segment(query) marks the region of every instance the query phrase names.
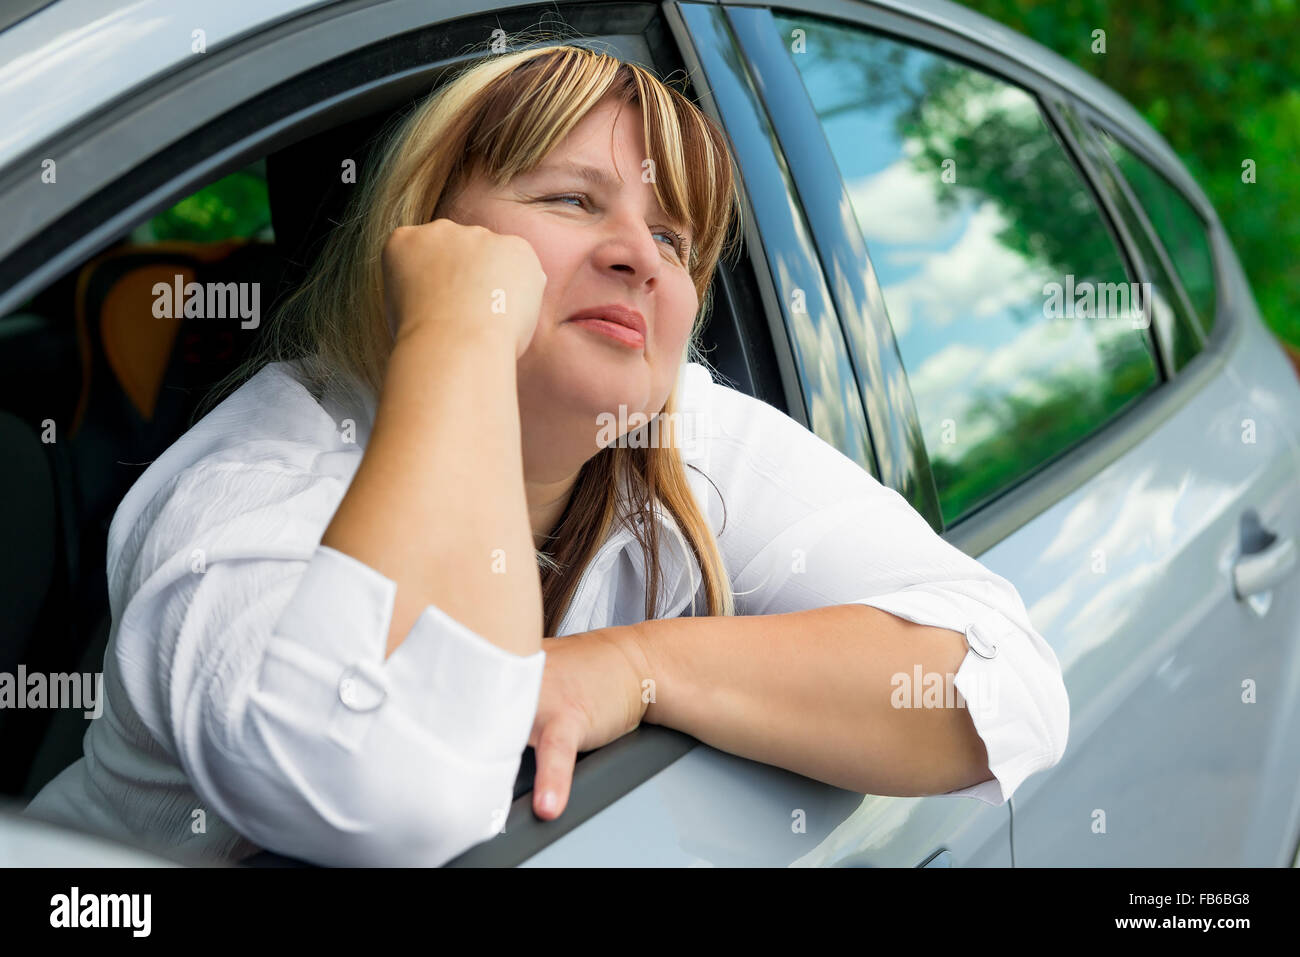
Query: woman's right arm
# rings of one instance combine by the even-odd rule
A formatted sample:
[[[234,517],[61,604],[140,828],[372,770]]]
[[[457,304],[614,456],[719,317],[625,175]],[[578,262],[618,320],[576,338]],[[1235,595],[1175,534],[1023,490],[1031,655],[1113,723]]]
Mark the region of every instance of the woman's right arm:
[[[358,559],[397,583],[396,602],[385,654],[391,654],[402,642],[424,607],[433,603],[493,643],[519,656],[539,651],[543,628],[540,583],[524,489],[515,372],[515,340],[508,330],[428,323],[399,340],[391,357],[372,435],[352,482],[321,542]]]
[[[370,440],[352,483],[321,542],[354,557],[397,582],[397,597],[386,653],[395,651],[424,607],[432,602],[499,647],[523,656],[539,651],[543,628],[542,597],[524,485],[515,363],[531,340],[546,279],[535,253],[525,239],[440,219],[428,224],[396,230],[384,250],[385,300],[399,327]]]
[[[117,626],[115,656],[127,697],[151,734],[175,758],[203,805],[257,845],[314,862],[335,865],[439,865],[502,828],[522,753],[532,729],[542,681],[540,590],[524,496],[514,367],[537,318],[527,287],[513,284],[512,336],[483,322],[491,314],[472,300],[498,275],[461,267],[460,294],[424,315],[408,303],[369,443],[351,483],[312,471],[316,448],[288,446],[243,459],[198,464],[184,471],[135,524],[141,538],[110,535],[110,577],[129,595]],[[524,255],[512,268],[539,292],[546,276]],[[479,229],[465,246],[480,258],[502,238]],[[494,571],[493,548],[505,551],[505,574]]]

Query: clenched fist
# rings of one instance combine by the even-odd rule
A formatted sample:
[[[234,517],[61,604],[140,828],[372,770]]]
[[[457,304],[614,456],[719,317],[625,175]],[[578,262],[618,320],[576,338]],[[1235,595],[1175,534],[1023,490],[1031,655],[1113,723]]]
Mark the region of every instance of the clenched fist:
[[[424,323],[447,323],[469,329],[495,323],[514,336],[517,359],[526,352],[536,328],[547,277],[531,244],[521,236],[499,234],[479,225],[465,225],[440,217],[424,225],[397,227],[386,241],[382,257],[385,311],[395,338]]]

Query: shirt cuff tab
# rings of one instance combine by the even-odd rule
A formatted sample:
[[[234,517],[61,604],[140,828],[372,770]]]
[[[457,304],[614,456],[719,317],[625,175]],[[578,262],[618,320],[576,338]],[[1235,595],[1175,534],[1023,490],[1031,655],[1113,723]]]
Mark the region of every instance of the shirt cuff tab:
[[[390,681],[407,709],[421,725],[437,731],[444,741],[466,756],[481,762],[518,762],[530,736],[539,701],[546,654],[541,650],[523,657],[494,644],[432,603],[423,610],[407,637],[388,659]]]

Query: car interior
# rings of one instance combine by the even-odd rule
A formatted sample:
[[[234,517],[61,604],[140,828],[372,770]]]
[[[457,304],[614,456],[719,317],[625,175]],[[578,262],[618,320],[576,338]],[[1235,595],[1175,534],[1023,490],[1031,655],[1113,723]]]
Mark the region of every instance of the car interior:
[[[341,182],[338,157],[365,156],[393,114],[388,110],[314,134],[268,155],[256,166],[264,173],[273,241],[243,235],[208,243],[186,239],[138,240],[135,231],[53,282],[16,312],[0,318],[0,439],[11,452],[4,478],[7,520],[0,524],[7,548],[0,549],[9,614],[0,619],[0,672],[92,673],[101,671],[111,625],[105,562],[107,533],[118,502],[147,466],[192,425],[191,417],[211,386],[237,366],[273,319],[275,303],[302,278],[333,223],[341,219],[352,186]],[[6,759],[0,765],[0,793],[25,804],[52,778],[82,755],[83,737],[90,724],[80,709],[0,708],[0,739]],[[726,383],[754,396],[753,353],[764,348],[737,317],[762,313],[742,249],[734,264],[722,262],[714,279],[712,311],[701,344],[711,364]],[[261,283],[261,323],[255,333],[235,334],[231,325],[200,318],[160,319],[153,314],[153,285],[181,274],[187,281]],[[525,754],[516,795],[531,789],[532,755]]]

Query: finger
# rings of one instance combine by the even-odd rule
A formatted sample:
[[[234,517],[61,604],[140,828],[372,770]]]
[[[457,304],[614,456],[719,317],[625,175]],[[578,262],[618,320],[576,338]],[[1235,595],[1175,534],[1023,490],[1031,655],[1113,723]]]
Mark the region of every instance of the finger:
[[[536,770],[534,778],[533,807],[538,817],[547,820],[557,818],[567,805],[576,759],[579,732],[576,724],[558,719],[548,723],[541,733],[535,750]],[[553,795],[553,803],[547,804],[547,794]]]

